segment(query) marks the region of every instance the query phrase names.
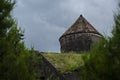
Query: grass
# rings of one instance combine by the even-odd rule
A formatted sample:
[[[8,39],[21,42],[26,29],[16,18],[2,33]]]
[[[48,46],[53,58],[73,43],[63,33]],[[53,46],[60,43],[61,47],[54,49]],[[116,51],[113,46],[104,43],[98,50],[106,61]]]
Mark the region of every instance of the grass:
[[[69,53],[45,53],[43,54],[46,58],[47,59],[62,73],[65,73],[73,71],[79,68],[83,65],[83,61],[82,56],[83,54]]]

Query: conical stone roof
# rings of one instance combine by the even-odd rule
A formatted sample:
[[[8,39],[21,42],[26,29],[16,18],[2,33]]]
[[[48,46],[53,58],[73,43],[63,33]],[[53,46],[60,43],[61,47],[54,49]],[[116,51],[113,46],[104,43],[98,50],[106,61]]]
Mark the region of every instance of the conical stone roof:
[[[60,37],[62,37],[66,35],[78,33],[92,33],[96,34],[101,35],[88,21],[81,15],[80,16],[72,26]]]

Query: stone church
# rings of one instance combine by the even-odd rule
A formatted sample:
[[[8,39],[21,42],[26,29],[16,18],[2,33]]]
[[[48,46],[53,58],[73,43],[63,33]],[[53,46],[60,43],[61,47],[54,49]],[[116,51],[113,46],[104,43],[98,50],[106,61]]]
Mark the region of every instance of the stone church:
[[[92,44],[93,44],[99,41],[99,40],[102,35],[88,22],[81,14],[80,16],[72,26],[59,38],[60,43],[61,47],[61,52],[76,52],[89,51],[92,46]]]
[[[98,42],[101,36],[103,36],[87,21],[81,14],[80,16],[72,26],[59,38],[60,43],[61,47],[61,52],[66,52],[64,53],[66,54],[62,53],[62,55],[59,54],[61,53],[49,53],[51,54],[47,53],[43,52],[44,53],[40,52],[42,53],[37,52],[42,58],[42,63],[40,67],[39,66],[40,76],[40,80],[80,80],[81,76],[80,77],[80,72],[82,68],[81,69],[82,65],[81,67],[82,63],[82,60],[77,60],[79,59],[81,54],[77,54],[78,55],[73,58],[74,55],[76,55],[75,53],[71,54],[69,52],[74,52],[81,53],[83,51],[87,51],[89,52],[93,44]],[[79,62],[76,65],[78,64],[78,67],[75,67],[74,70],[63,73],[59,70],[65,68],[67,64],[71,62],[68,61],[72,61],[73,63],[75,62]],[[55,63],[53,62],[57,61],[57,63]],[[58,66],[58,62],[59,64],[61,66]],[[64,58],[67,57],[67,60]],[[72,63],[70,67],[73,65]],[[70,54],[68,55],[67,53],[68,53]],[[72,56],[69,56],[70,55]],[[73,59],[70,59],[71,58]],[[62,62],[63,61],[65,62]]]

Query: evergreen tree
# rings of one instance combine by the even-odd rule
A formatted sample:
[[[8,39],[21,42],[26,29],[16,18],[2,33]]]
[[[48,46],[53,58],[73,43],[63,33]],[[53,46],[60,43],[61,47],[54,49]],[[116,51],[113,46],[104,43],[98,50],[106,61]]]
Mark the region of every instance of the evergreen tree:
[[[11,28],[15,22],[14,21],[14,20],[11,16],[11,12],[15,3],[15,1],[7,0],[1,0],[0,3],[0,61],[2,61],[4,57],[5,54],[7,54],[8,46],[9,43],[7,42],[10,40],[7,39],[8,33]]]
[[[117,12],[119,13],[115,15],[114,18],[114,24],[115,22],[112,33],[113,34],[112,37],[107,38],[103,37],[100,42],[100,43],[95,45],[91,51],[90,54],[83,57],[85,62],[85,64],[83,68],[82,75],[82,80],[120,80],[120,75],[119,77],[120,71],[120,12]]]
[[[15,1],[13,0],[0,0],[0,80],[36,80],[36,72],[34,70],[35,66],[37,66],[37,61],[36,61],[38,57],[35,56],[37,55],[35,55],[33,50],[28,50],[25,46],[23,40],[22,42],[23,37],[23,33],[20,28],[19,30],[17,26],[17,25],[14,19],[11,14],[12,11],[14,7],[15,3]]]

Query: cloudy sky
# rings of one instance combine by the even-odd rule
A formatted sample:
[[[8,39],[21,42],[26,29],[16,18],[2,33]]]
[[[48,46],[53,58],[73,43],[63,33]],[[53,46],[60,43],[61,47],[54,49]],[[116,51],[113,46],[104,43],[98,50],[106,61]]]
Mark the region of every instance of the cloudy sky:
[[[113,23],[113,13],[116,12],[117,4],[117,0],[17,0],[14,11],[14,16],[17,20],[18,21],[18,25],[24,30],[25,30],[25,42],[28,48],[33,47],[37,50],[41,51],[54,52],[59,52],[60,50],[59,38],[75,21],[80,15],[81,14],[97,29],[100,33],[105,34],[110,34]]]

